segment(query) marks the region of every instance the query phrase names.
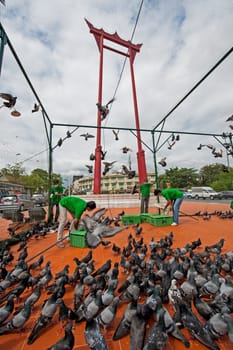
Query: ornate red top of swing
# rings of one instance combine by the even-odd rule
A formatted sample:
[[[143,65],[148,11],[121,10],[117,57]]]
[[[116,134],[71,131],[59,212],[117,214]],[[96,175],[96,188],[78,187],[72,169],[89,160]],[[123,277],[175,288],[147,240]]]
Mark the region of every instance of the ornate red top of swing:
[[[142,45],[143,44],[132,44],[130,40],[128,41],[121,39],[117,33],[116,31],[114,34],[110,34],[106,32],[102,29],[98,29],[93,26],[86,18],[85,20],[86,22],[89,27],[91,33],[93,33],[97,42],[97,44],[100,50],[100,36],[102,36],[106,39],[116,43],[118,44],[134,50],[138,52],[139,52]]]

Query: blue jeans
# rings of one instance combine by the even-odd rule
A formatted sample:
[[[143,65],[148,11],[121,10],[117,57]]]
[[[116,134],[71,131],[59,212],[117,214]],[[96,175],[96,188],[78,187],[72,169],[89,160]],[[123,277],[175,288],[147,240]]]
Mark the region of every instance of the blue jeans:
[[[178,225],[179,223],[179,209],[182,203],[183,199],[183,197],[179,198],[178,198],[174,201],[173,208],[173,222],[177,223]]]

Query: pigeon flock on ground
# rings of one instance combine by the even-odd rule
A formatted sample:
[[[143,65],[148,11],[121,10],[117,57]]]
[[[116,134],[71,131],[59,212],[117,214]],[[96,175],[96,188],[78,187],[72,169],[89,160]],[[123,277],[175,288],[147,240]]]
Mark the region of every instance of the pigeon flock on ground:
[[[16,252],[12,254],[11,245],[5,241],[0,250],[0,337],[25,331],[25,327],[32,314],[36,303],[40,311],[38,317],[28,331],[27,344],[39,343],[39,339],[54,323],[60,323],[63,328],[60,340],[48,348],[52,350],[73,349],[75,342],[75,334],[79,332],[79,324],[85,322],[84,338],[90,349],[109,349],[105,336],[114,323],[112,341],[116,341],[128,336],[130,340],[130,350],[168,349],[171,336],[181,342],[187,348],[191,347],[191,340],[213,350],[218,350],[225,338],[233,348],[233,251],[223,252],[224,238],[209,246],[203,246],[200,238],[176,249],[173,244],[174,236],[172,231],[155,241],[153,234],[148,242],[144,240],[143,229],[140,224],[125,226],[121,225],[122,212],[115,219],[105,216],[105,209],[99,209],[91,216],[84,216],[80,224],[86,228],[89,248],[83,259],[73,256],[73,264],[67,264],[59,271],[52,271],[51,261],[47,260],[45,254],[33,259],[27,259],[31,240],[43,238],[48,234],[50,229],[46,223],[42,222],[35,223],[33,227],[20,235]],[[108,250],[108,260],[101,265],[96,264],[94,258],[94,248],[99,245]],[[123,230],[128,230],[120,247],[112,240],[106,240]],[[67,291],[72,293],[72,301],[68,303],[66,297]]]

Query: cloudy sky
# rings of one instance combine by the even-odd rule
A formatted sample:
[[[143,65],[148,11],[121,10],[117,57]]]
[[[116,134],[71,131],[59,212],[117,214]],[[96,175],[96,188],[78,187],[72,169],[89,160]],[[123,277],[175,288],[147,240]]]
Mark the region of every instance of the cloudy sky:
[[[11,110],[4,107],[0,109],[1,125],[0,152],[0,168],[21,161],[28,174],[33,169],[38,167],[48,170],[48,142],[42,112],[32,113],[36,98],[20,66],[20,62],[54,127],[52,131],[52,145],[56,146],[59,138],[65,138],[67,130],[72,132],[72,137],[65,140],[61,146],[53,150],[53,171],[64,176],[88,175],[87,165],[93,165],[89,158],[96,148],[96,137],[86,140],[79,135],[88,132],[96,136],[96,129],[91,127],[97,124],[97,111],[99,72],[99,52],[96,42],[87,25],[85,18],[97,28],[111,34],[117,32],[122,39],[142,45],[134,60],[134,69],[140,125],[144,151],[148,171],[154,171],[152,129],[167,131],[160,134],[155,132],[155,143],[159,139],[156,155],[157,163],[166,156],[167,168],[158,165],[158,173],[163,173],[165,169],[176,167],[191,167],[198,169],[206,164],[219,163],[227,164],[227,157],[224,149],[222,158],[215,158],[207,146],[200,151],[196,150],[200,143],[215,145],[217,153],[223,148],[218,141],[225,142],[222,138],[207,136],[232,132],[226,119],[232,114],[233,87],[233,55],[231,54],[170,114],[163,125],[161,121],[173,108],[232,47],[232,0],[116,0],[5,0],[6,6],[0,5],[0,20],[10,40],[19,62],[15,58],[9,46],[5,45],[1,75],[1,92],[10,93],[17,98],[16,109],[22,113],[20,118],[11,117]],[[101,124],[107,128],[101,132],[102,149],[107,152],[104,160],[108,162],[116,161],[112,170],[119,171],[131,161],[133,170],[137,170],[137,140],[134,133],[123,129],[135,129],[135,119],[129,62],[127,59],[123,70],[124,56],[105,49],[103,60],[103,104],[115,96],[109,115]],[[180,135],[180,139],[169,149],[172,133]],[[112,129],[124,128],[118,133],[119,141],[115,140]],[[121,151],[126,146],[132,150],[126,154]],[[107,46],[116,47],[111,42],[107,41]],[[233,159],[228,157],[231,166],[233,166]],[[60,126],[55,124],[69,124],[69,126]],[[74,132],[76,124],[81,126]],[[203,136],[196,134],[208,134]]]

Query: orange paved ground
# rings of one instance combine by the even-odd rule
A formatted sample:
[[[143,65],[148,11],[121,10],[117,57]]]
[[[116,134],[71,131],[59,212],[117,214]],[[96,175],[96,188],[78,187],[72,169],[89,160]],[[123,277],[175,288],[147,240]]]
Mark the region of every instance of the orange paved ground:
[[[173,247],[182,247],[186,244],[200,238],[202,242],[202,246],[196,249],[202,250],[207,245],[215,243],[222,237],[226,240],[222,252],[232,251],[233,247],[233,219],[221,219],[214,214],[210,220],[206,221],[201,217],[194,216],[198,220],[194,220],[191,216],[181,216],[179,226],[175,227],[168,226],[156,227],[146,223],[142,224],[144,242],[148,244],[152,236],[157,241],[162,237],[172,231],[174,234],[174,242]],[[6,335],[0,336],[0,348],[9,350],[42,349],[46,349],[62,337],[63,333],[56,314],[53,321],[53,325],[44,331],[32,345],[27,345],[27,338],[41,310],[41,304],[48,296],[44,293],[34,307],[32,314],[29,320],[26,324],[26,328],[23,332],[10,335]],[[71,247],[66,240],[66,248],[62,249],[55,246],[44,253],[44,262],[42,268],[47,260],[51,260],[53,274],[61,270],[66,263],[70,264],[70,275],[74,272],[75,264],[72,259],[75,257],[81,258],[85,256],[89,250],[88,248],[79,248]],[[127,304],[121,304],[118,308],[117,315],[111,327],[104,334],[109,350],[125,350],[130,349],[129,337],[126,337],[119,341],[112,341],[112,336],[116,327]],[[211,212],[215,210],[229,210],[229,204],[219,204],[200,202],[183,202],[181,209],[185,214],[193,214],[201,210]],[[29,250],[28,260],[38,254],[56,241],[56,233],[52,233],[43,238],[37,239],[31,239],[28,244]],[[95,261],[95,266],[100,267],[108,258],[112,258],[112,262],[119,261],[119,256],[114,255],[110,247],[106,248],[100,246],[93,250],[93,257]],[[79,350],[85,350],[89,349],[83,334],[85,323],[75,325],[74,333],[75,337],[75,344],[74,349]],[[130,225],[128,229],[109,239],[119,245],[126,246],[129,233],[133,233],[133,229]],[[0,239],[8,237],[7,229],[11,222],[0,218]],[[191,337],[186,330],[181,330],[191,342],[190,349],[203,350],[207,348],[202,345]],[[73,307],[73,287],[67,285],[65,297],[63,298],[67,305]],[[233,345],[229,343],[228,337],[224,336],[217,342],[221,350],[228,350],[233,349]],[[170,337],[166,350],[179,349],[185,349],[184,345]],[[121,212],[123,208],[114,208],[105,213],[110,217],[114,216]],[[124,210],[126,214],[134,214],[139,213],[138,208],[128,208]],[[126,277],[120,269],[120,277],[119,286]],[[19,246],[15,245],[11,249],[17,258],[18,253],[16,251]],[[31,292],[29,290],[21,296],[23,301]],[[150,209],[150,213],[156,213],[156,209]],[[37,270],[34,274],[39,274]]]

